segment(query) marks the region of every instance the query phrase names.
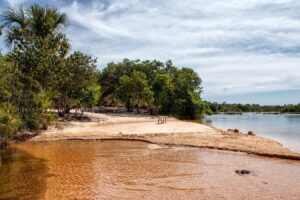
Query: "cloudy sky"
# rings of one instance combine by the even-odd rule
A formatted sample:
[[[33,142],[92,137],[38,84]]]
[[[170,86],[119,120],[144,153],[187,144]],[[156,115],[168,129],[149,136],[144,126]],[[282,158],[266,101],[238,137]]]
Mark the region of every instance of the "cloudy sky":
[[[15,6],[21,3],[27,5],[34,3],[59,7],[62,11],[68,13],[70,24],[66,31],[68,37],[71,41],[73,50],[80,50],[98,58],[98,67],[103,68],[109,61],[119,61],[124,58],[137,59],[158,59],[164,61],[171,59],[176,66],[183,67],[190,67],[197,71],[203,80],[204,91],[203,98],[210,101],[273,104],[298,103],[300,100],[300,0],[292,0],[174,0],[87,0],[81,1],[65,0],[52,0],[48,1],[36,0],[0,0],[0,8],[4,9],[8,6]],[[1,41],[2,52],[6,50]]]

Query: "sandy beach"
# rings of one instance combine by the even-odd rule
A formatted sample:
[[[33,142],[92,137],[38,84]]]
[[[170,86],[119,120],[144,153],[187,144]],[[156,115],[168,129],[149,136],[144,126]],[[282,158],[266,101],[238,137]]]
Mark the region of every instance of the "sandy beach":
[[[43,131],[37,136],[31,139],[33,141],[47,141],[73,139],[92,139],[107,140],[111,139],[128,140],[138,140],[152,143],[205,148],[244,152],[251,154],[297,160],[300,160],[300,154],[292,151],[286,148],[281,144],[273,140],[267,138],[228,131],[221,130],[216,128],[197,123],[179,120],[171,117],[167,117],[167,123],[163,124],[158,124],[158,117],[156,116],[129,114],[110,114],[90,113],[86,112],[85,115],[91,119],[88,122],[74,121],[59,122],[59,123],[45,131]]]

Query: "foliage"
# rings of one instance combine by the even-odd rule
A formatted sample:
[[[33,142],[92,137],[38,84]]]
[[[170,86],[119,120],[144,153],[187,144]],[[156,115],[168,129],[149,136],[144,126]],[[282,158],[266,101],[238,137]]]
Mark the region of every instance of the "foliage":
[[[19,130],[20,130],[22,124],[21,121],[20,117],[19,117],[17,109],[13,104],[9,103],[1,103],[0,106],[0,140],[5,140],[7,139],[14,134]]]
[[[62,28],[66,25],[67,21],[65,14],[59,12],[57,9],[48,7],[43,7],[36,5],[32,5],[26,10],[21,6],[17,9],[8,8],[2,15],[2,23],[6,31],[6,41],[8,46],[12,47],[12,51],[10,56],[13,62],[17,64],[24,75],[28,76],[39,83],[44,90],[47,87],[51,86],[57,77],[56,68],[60,63],[67,52],[69,47],[68,41],[62,32]]]
[[[293,104],[283,105],[269,105],[249,104],[231,104],[225,103],[225,102],[220,104],[215,102],[214,103],[208,102],[209,106],[213,113],[225,113],[254,112],[264,112],[283,113],[300,113],[300,104],[292,105]]]
[[[65,113],[69,113],[70,109],[77,106],[84,105],[85,107],[90,106],[98,102],[100,94],[100,87],[97,87],[97,72],[95,62],[96,64],[96,59],[93,59],[89,56],[82,53],[78,51],[76,51],[64,60],[65,61],[60,70],[59,75],[59,79],[58,83],[55,88],[58,93],[58,97],[56,99],[56,107],[60,112],[61,115],[64,115]]]
[[[8,109],[12,109],[14,112],[1,109],[1,119],[6,123],[5,128],[6,132],[14,133],[19,127],[11,128],[18,122],[22,123],[22,128],[32,130],[45,129],[58,117],[49,110],[56,106],[65,113],[67,111],[74,106],[77,107],[87,108],[97,103],[100,96],[100,86],[97,85],[98,75],[95,64],[96,60],[79,52],[75,52],[66,58],[69,47],[69,43],[63,31],[67,23],[67,16],[55,8],[32,5],[25,9],[21,6],[16,9],[9,8],[2,13],[0,27],[3,27],[4,35],[6,38],[6,42],[11,51],[4,56],[0,56],[0,71],[1,75],[0,84],[0,106],[9,105]]]
[[[153,102],[153,93],[151,90],[150,86],[148,85],[147,78],[146,74],[142,72],[134,71],[130,77],[126,75],[123,75],[120,79],[120,86],[117,91],[119,97],[126,105],[128,111],[132,111],[132,107],[137,107],[137,111],[139,114],[139,109],[143,106],[150,106]]]
[[[99,101],[101,94],[101,87],[97,85],[92,85],[87,88],[80,91],[79,99],[76,107],[85,109],[90,108],[97,104]]]
[[[9,62],[6,57],[0,55],[0,72],[1,76],[0,81],[0,102],[7,102],[11,100],[13,95],[14,94],[12,93],[17,91],[16,84],[14,83],[18,82],[18,78],[19,72],[17,68],[12,64],[14,63]]]
[[[155,103],[154,104],[158,107],[156,108],[158,112],[163,114],[167,114],[170,109],[172,105],[172,99],[175,88],[175,87],[169,74],[165,73],[157,73],[154,79],[153,87],[154,95],[154,99]]]
[[[124,59],[121,63],[109,63],[106,68],[104,68],[99,79],[99,83],[102,87],[103,100],[109,98],[115,100],[108,101],[112,104],[116,102],[116,98],[120,99],[127,108],[128,111],[132,111],[135,106],[139,110],[140,107],[145,107],[152,113],[169,114],[177,116],[181,118],[187,118],[192,119],[201,117],[205,112],[209,111],[209,107],[201,100],[200,95],[202,91],[201,84],[202,81],[196,72],[189,68],[185,68],[179,69],[173,65],[171,61],[166,62],[165,64],[159,61],[145,61]],[[133,93],[139,93],[136,91],[144,91],[146,94],[136,96],[135,101]],[[134,81],[132,77],[137,77]],[[102,103],[106,105],[107,101]],[[140,101],[137,104],[136,100]]]

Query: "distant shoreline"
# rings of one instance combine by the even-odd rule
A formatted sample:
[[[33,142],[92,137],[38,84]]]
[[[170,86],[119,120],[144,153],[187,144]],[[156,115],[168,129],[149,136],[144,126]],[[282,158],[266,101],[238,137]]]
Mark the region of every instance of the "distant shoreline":
[[[300,113],[286,112],[287,113],[275,112],[220,112],[218,113],[214,113],[211,115],[236,115],[251,114],[269,115],[300,115]]]

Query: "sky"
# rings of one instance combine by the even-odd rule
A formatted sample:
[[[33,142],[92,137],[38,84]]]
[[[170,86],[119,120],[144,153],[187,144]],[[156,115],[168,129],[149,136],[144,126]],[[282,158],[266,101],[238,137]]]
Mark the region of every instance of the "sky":
[[[98,58],[98,67],[103,69],[109,61],[119,62],[124,58],[135,59],[155,59],[163,61],[172,60],[173,64],[179,67],[191,67],[199,74],[203,82],[204,91],[202,96],[205,100],[221,102],[238,103],[281,104],[300,103],[300,0],[167,0],[86,0],[82,1],[70,0],[0,0],[0,7],[3,11],[8,6],[12,7],[22,4],[26,6],[34,3],[58,7],[69,16],[69,25],[66,30],[67,37],[70,39],[72,50],[78,50]],[[2,35],[0,47],[3,52],[8,51],[4,46]]]

